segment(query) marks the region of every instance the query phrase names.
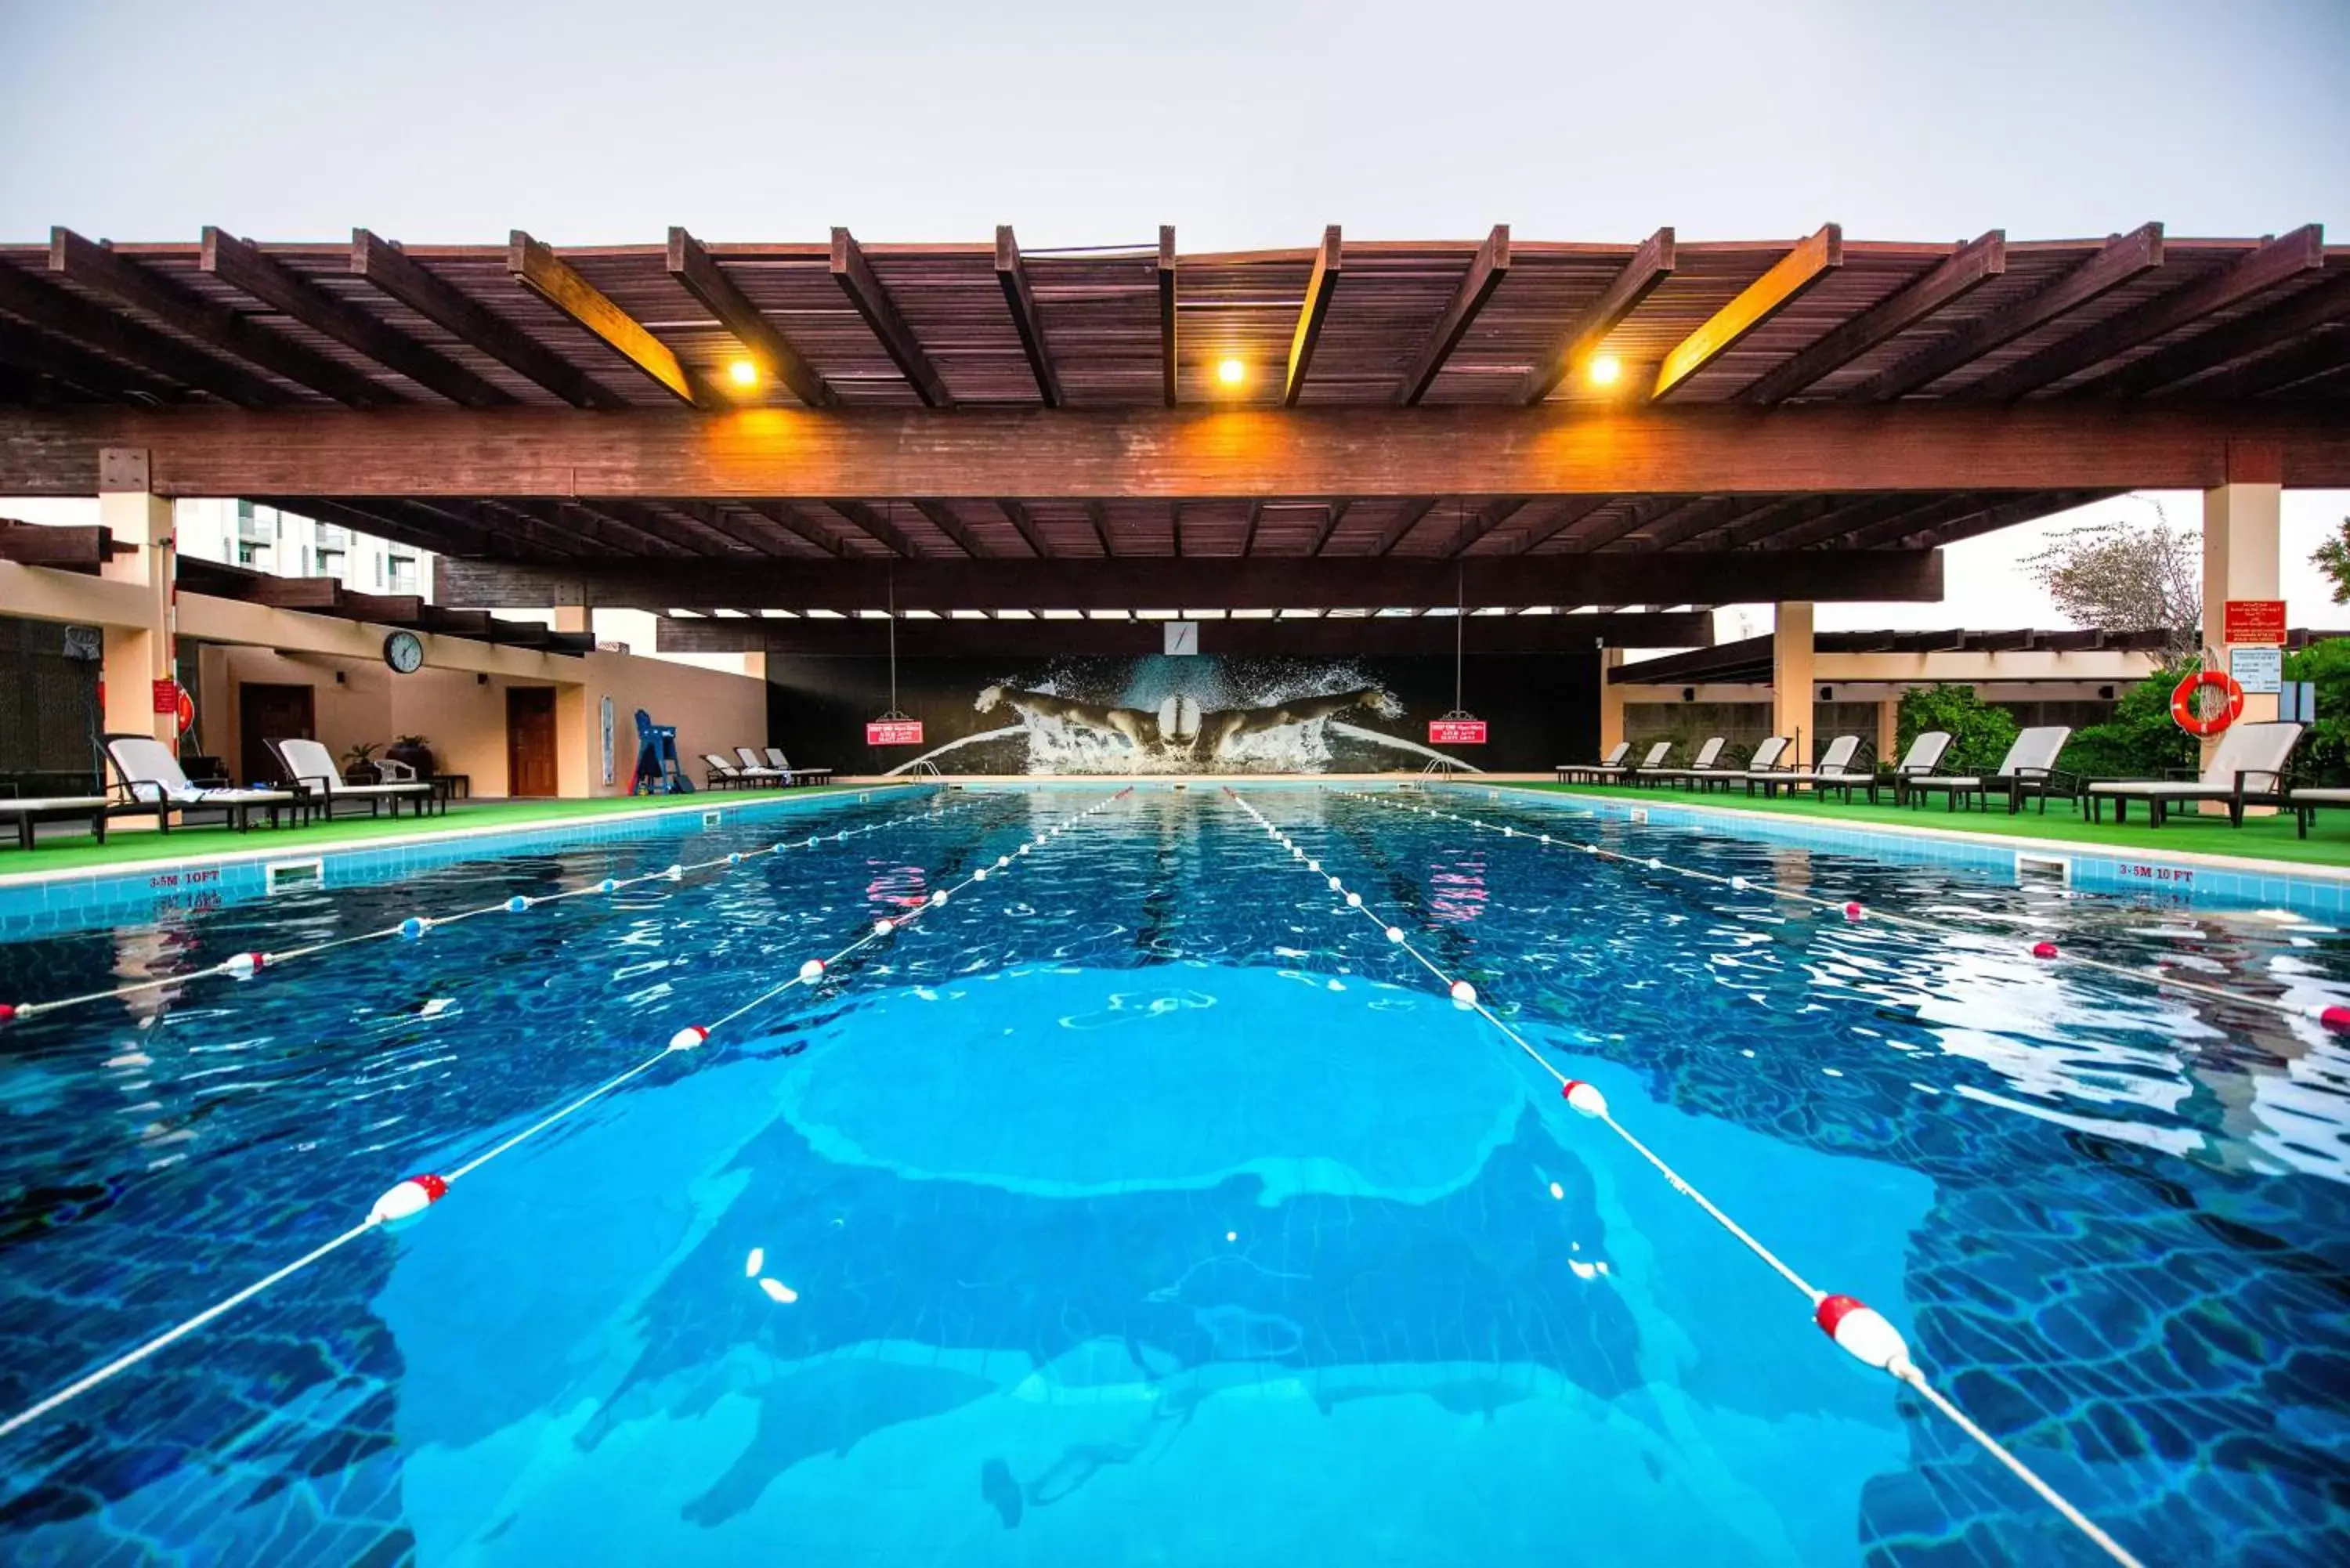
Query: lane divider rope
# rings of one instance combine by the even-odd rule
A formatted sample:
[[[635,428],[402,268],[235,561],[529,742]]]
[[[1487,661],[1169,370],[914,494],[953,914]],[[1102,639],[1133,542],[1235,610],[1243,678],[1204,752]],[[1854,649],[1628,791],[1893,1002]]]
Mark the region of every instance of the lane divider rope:
[[[1910,1357],[1905,1340],[1887,1319],[1854,1297],[1820,1291],[1673,1168],[1667,1161],[1614,1117],[1600,1089],[1568,1076],[1484,1002],[1471,981],[1451,976],[1411,940],[1409,932],[1370,910],[1364,899],[1236,791],[1225,785],[1225,794],[1307,873],[1318,877],[1343,905],[1381,929],[1388,941],[1418,961],[1461,1008],[1476,1012],[1560,1085],[1562,1098],[1581,1116],[1602,1124],[1713,1220],[1810,1302],[1814,1322],[1837,1345],[1857,1359],[1912,1389],[2013,1474],[2112,1560],[2129,1568],[2145,1568],[2141,1562],[1934,1386]]]
[[[1133,791],[1129,786],[1054,825],[950,887],[934,891],[921,904],[896,917],[876,919],[862,934],[826,958],[805,960],[794,975],[706,1024],[681,1027],[659,1052],[600,1083],[553,1112],[443,1174],[427,1171],[405,1178],[378,1198],[363,1220],[297,1258],[157,1334],[0,1422],[0,1439],[81,1397],[259,1294],[313,1266],[369,1233],[413,1217],[441,1200],[456,1182],[599,1100],[677,1054],[699,1049],[712,1033],[796,986],[813,986],[844,960],[948,903],[956,893],[1012,868],[1079,822],[1096,815]]]
[[[520,913],[541,906],[592,895],[609,895],[650,881],[680,881],[684,875],[733,867],[756,858],[845,840],[910,823],[933,821],[978,808],[976,801],[916,813],[858,827],[773,844],[699,862],[679,864],[625,878],[604,878],[556,893],[531,896],[517,894],[497,902],[436,917],[411,916],[393,925],[277,951],[243,951],[203,969],[123,983],[111,988],[42,1002],[0,1005],[0,1023],[224,975],[247,978],[263,970],[353,945],[400,936],[418,939],[436,928],[497,912]]]
[[[1849,922],[1875,921],[1936,938],[1962,934],[1990,937],[1984,933],[1868,907],[1856,900],[1828,898],[1739,875],[1726,876],[1668,863],[1662,859],[1612,851],[1587,840],[1565,837],[1405,803],[1387,801],[1375,793],[1332,788],[1330,792],[1343,797],[1534,842],[1544,846],[1575,850],[1599,858],[1729,888],[1735,891],[1752,891],[1843,914]],[[2289,1018],[2311,1020],[2336,1033],[2350,1033],[2350,1005],[2340,1003],[2300,1004],[2179,978],[2157,965],[2137,966],[2063,952],[2055,942],[2043,940],[2031,944],[2031,956],[2220,1002],[2254,1007]]]

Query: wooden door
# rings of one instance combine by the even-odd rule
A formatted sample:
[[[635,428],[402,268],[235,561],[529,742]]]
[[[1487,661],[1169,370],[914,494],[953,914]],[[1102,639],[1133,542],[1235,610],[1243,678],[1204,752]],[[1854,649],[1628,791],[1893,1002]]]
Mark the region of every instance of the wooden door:
[[[553,688],[507,688],[508,795],[512,797],[552,797],[557,793],[556,695]]]
[[[239,779],[249,787],[280,783],[282,772],[265,742],[269,740],[316,739],[313,686],[243,682],[239,686]]]

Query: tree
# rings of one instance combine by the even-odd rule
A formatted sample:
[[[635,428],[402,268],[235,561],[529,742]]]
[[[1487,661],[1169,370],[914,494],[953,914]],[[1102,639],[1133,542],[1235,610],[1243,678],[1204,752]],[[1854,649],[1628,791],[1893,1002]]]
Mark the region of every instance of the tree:
[[[2157,517],[2151,525],[2116,521],[2077,525],[2055,535],[2045,548],[2022,562],[2066,618],[2084,627],[2118,631],[2162,628],[2168,631],[2167,662],[2181,662],[2200,653],[2201,564],[2199,544],[2190,530],[2171,527],[2159,503],[2150,502]],[[2345,570],[2350,572],[2350,545],[2345,545]]]
[[[1907,691],[1900,699],[1898,712],[1898,745],[1904,755],[1918,732],[1939,730],[1953,737],[1942,761],[1941,772],[1986,774],[1996,770],[2019,732],[2018,722],[2009,709],[1982,701],[1972,685],[1942,683]]]
[[[2334,585],[2333,599],[2335,604],[2350,603],[2350,517],[2345,517],[2336,536],[2324,541],[2314,553],[2311,559]]]

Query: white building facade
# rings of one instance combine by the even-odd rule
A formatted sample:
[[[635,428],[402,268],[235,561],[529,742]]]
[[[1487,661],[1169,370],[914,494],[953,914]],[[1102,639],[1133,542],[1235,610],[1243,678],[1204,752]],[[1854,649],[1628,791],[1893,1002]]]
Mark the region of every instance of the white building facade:
[[[331,576],[354,592],[432,596],[432,554],[247,500],[182,500],[174,506],[180,555],[207,559],[280,576]]]

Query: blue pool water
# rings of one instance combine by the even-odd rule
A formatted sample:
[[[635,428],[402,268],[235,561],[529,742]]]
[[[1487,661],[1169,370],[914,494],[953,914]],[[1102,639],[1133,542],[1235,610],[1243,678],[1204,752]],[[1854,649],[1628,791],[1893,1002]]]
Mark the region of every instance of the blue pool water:
[[[1552,1081],[1212,792],[1134,794],[464,1179],[421,1220],[363,1239],[0,1444],[0,1559],[10,1562],[1135,1563],[2086,1563],[2093,1550],[1947,1424],[1820,1337],[1802,1300],[1616,1140],[1562,1105]],[[2350,995],[2350,937],[2271,912],[2158,908],[1474,798],[1481,818],[1948,920],[1937,940],[1298,787],[1246,794],[1558,1065],[1605,1088],[1617,1117],[1811,1279],[1883,1310],[1939,1386],[2148,1562],[2297,1563],[2350,1559],[2350,1063],[2316,1026],[2034,962],[2032,940],[2305,1002]],[[463,1160],[1108,794],[1051,788],[957,795],[953,814],[688,876],[13,1023],[0,1036],[0,1415],[10,1413],[355,1222],[395,1179]],[[48,997],[763,846],[776,830],[741,824],[0,945],[0,998]],[[902,799],[841,807],[827,828],[907,817]]]

